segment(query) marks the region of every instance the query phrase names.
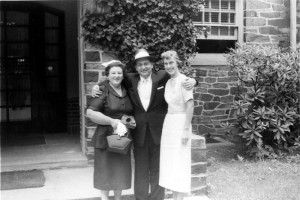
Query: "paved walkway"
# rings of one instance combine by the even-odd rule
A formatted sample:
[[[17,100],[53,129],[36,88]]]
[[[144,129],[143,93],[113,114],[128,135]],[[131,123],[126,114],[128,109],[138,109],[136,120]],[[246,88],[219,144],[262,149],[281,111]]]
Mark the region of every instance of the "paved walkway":
[[[7,190],[1,191],[1,200],[76,200],[100,200],[99,195],[100,195],[99,191],[93,188],[93,167],[89,166],[90,167],[74,168],[50,169],[43,170],[46,180],[44,187],[11,190]],[[198,197],[191,197],[185,199],[187,200],[208,200],[207,197]],[[133,190],[132,189],[128,190],[124,190],[123,193],[125,196],[133,194]],[[123,198],[126,199],[132,199],[130,198]]]

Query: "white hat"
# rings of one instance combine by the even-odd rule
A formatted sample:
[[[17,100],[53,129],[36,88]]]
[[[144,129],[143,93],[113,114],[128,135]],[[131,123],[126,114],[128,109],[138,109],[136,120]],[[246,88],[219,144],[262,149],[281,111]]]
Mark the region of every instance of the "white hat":
[[[107,62],[102,63],[102,65],[106,68],[109,66],[120,66],[124,67],[126,65],[121,62],[122,61],[116,60],[112,60]]]
[[[136,52],[135,56],[134,57],[134,58],[136,62],[138,59],[146,58],[150,58],[148,59],[152,62],[156,60],[155,59],[152,55],[151,57],[147,50],[143,49],[138,49]]]

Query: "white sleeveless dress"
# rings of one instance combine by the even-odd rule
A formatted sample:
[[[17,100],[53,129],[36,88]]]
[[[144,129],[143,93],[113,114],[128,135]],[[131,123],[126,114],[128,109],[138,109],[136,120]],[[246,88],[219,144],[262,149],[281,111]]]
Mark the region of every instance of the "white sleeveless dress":
[[[165,99],[168,104],[168,112],[165,118],[163,126],[161,142],[160,159],[160,166],[159,185],[163,187],[174,191],[186,193],[190,193],[191,183],[191,140],[189,140],[187,144],[183,145],[181,140],[184,129],[185,120],[186,116],[186,102],[191,99],[193,99],[193,91],[191,90],[188,91],[182,87],[182,82],[186,79],[186,75],[180,74],[179,76],[170,79],[167,83],[165,89]],[[192,129],[190,126],[190,134]]]

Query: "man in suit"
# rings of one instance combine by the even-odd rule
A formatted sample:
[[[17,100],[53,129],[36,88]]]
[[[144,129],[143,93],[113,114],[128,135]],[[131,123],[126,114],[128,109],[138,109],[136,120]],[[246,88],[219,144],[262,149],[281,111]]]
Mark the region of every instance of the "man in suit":
[[[134,146],[135,168],[135,172],[134,191],[136,200],[164,200],[164,188],[159,185],[159,171],[160,149],[160,143],[163,123],[168,107],[164,97],[165,84],[171,76],[164,71],[152,72],[154,59],[145,49],[139,49],[135,55],[135,68],[138,73],[133,73],[127,74],[124,78],[124,82],[130,97],[134,106],[134,115],[136,122],[136,127],[132,134]],[[194,79],[190,79],[185,82],[187,89],[192,89],[196,82]],[[150,195],[149,192],[149,184],[150,186]]]

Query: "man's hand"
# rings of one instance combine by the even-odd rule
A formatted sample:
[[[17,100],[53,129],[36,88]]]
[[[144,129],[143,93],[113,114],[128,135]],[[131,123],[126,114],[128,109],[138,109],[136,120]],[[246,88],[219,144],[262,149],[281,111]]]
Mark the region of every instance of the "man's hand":
[[[121,138],[122,137],[128,132],[128,130],[124,124],[120,121],[119,121],[117,125],[117,127],[114,131],[114,134],[118,134]]]
[[[112,127],[114,131],[116,130],[120,121],[121,120],[116,119],[112,119],[110,124],[111,124]]]
[[[95,98],[96,97],[100,97],[98,96],[102,94],[102,91],[99,90],[99,85],[95,85],[94,87],[93,85],[92,92],[91,96]]]
[[[196,84],[196,80],[192,78],[186,78],[184,82],[182,83],[183,87],[187,90],[189,90],[193,89]]]

